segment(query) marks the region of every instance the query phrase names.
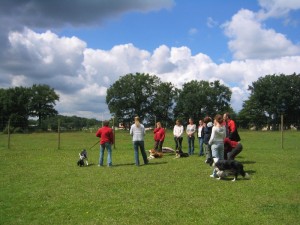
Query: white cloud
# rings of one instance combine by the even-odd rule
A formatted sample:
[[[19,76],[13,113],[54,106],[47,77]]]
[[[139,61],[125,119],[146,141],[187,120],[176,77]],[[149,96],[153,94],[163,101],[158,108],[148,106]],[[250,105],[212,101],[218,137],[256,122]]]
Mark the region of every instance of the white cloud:
[[[259,13],[259,17],[262,19],[265,19],[271,17],[278,17],[287,16],[288,13],[292,10],[296,10],[300,9],[300,1],[298,0],[259,0],[258,2],[262,8]]]
[[[231,21],[227,22],[223,26],[225,33],[230,39],[228,46],[233,53],[234,58],[239,60],[244,59],[265,59],[282,57],[287,56],[292,56],[300,54],[300,46],[293,44],[284,34],[278,33],[272,29],[268,29],[264,28],[254,12],[247,10],[243,9],[233,16]]]
[[[209,28],[212,28],[218,25],[218,22],[213,19],[212,17],[208,17],[207,19],[207,23],[206,23]]]
[[[4,68],[9,69],[12,73],[25,72],[30,69],[30,75],[28,72],[28,76],[42,78],[62,75],[69,76],[76,76],[78,70],[83,58],[83,51],[86,47],[86,43],[75,37],[68,38],[66,37],[59,37],[50,31],[39,34],[27,28],[22,32],[9,32],[8,39],[11,46],[6,56],[8,63],[4,64]],[[28,68],[29,64],[30,68]]]
[[[188,32],[190,36],[191,35],[192,36],[198,33],[198,29],[196,28],[190,28]]]
[[[6,72],[5,80],[11,86],[30,86],[35,83],[44,83],[54,87],[61,97],[57,105],[57,109],[61,114],[82,116],[99,118],[99,115],[105,113],[106,117],[110,117],[105,101],[107,88],[123,75],[139,72],[157,75],[163,81],[172,82],[175,86],[180,87],[186,82],[193,80],[219,80],[233,90],[232,103],[235,110],[241,110],[242,102],[248,97],[247,87],[260,77],[269,74],[285,74],[300,73],[300,56],[288,56],[271,59],[259,59],[235,60],[229,63],[215,64],[208,55],[200,53],[192,56],[191,50],[185,46],[177,48],[163,45],[155,49],[153,53],[137,48],[132,44],[118,45],[109,50],[94,49],[86,48],[85,43],[76,38],[59,37],[49,31],[40,34],[28,29],[21,33],[14,33],[11,37],[10,57],[14,58],[17,70],[23,73],[11,73],[11,67]],[[52,60],[46,63],[43,59],[51,54]],[[16,56],[20,54],[27,55],[26,61]],[[71,64],[64,59],[70,59]],[[26,67],[26,70],[17,69]]]

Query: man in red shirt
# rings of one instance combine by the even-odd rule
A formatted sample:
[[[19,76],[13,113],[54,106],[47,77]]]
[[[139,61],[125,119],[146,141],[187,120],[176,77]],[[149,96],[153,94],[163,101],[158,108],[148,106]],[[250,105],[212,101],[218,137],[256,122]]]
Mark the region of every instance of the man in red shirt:
[[[238,141],[237,142],[241,140],[239,135],[237,129],[235,122],[230,118],[230,114],[228,112],[223,115],[223,119],[225,123],[224,125],[226,126],[226,138],[227,136],[230,140],[234,141]]]
[[[243,147],[241,143],[236,141],[233,141],[228,138],[225,138],[224,141],[224,159],[233,160],[234,160],[237,155],[242,151]]]
[[[108,153],[107,160],[107,166],[110,167],[112,166],[112,152],[111,145],[112,145],[114,141],[113,136],[113,131],[109,126],[109,121],[104,121],[103,123],[103,127],[97,130],[99,131],[96,132],[96,136],[100,138],[100,150],[99,165],[97,166],[103,166],[104,151],[106,147]]]

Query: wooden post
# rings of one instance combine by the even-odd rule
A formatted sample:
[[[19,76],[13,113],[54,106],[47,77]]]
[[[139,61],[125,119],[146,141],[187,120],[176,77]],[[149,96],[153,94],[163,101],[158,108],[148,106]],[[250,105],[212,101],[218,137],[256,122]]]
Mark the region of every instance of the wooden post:
[[[58,119],[58,151],[60,148],[60,119]]]
[[[283,145],[284,147],[283,142],[283,127],[284,129],[283,125],[284,127],[283,122],[283,114],[281,114],[281,148],[283,149],[284,148]]]
[[[9,118],[8,125],[8,149],[10,149],[10,120]]]

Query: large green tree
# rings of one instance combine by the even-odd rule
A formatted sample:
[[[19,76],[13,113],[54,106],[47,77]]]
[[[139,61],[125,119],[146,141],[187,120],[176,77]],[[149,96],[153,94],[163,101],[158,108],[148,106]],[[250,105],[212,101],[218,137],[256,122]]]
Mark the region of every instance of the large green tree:
[[[1,90],[0,94],[1,116],[0,114],[1,120],[1,129],[2,129],[6,126],[8,121],[10,120],[10,125],[13,127],[19,127],[23,129],[24,129],[28,126],[29,108],[30,97],[31,97],[29,89],[24,87],[14,87],[16,88],[2,89]]]
[[[169,119],[175,93],[175,89],[171,83],[163,83],[157,76],[141,73],[131,74],[131,73],[119,78],[107,91],[106,102],[111,113],[121,122],[129,123],[133,121],[134,116],[139,115],[144,122],[153,123],[155,118],[167,121]]]
[[[244,124],[260,126],[268,124],[269,125],[278,126],[280,123],[280,114],[284,115],[286,119],[286,125],[295,124],[299,124],[300,118],[300,75],[298,74],[286,75],[283,74],[279,75],[268,75],[261,77],[256,81],[248,88],[251,92],[248,100],[244,102],[243,108],[240,113],[240,118],[244,120]]]
[[[190,117],[196,119],[202,118],[207,115],[212,116],[218,113],[223,113],[227,111],[231,112],[233,111],[230,105],[230,101],[232,92],[229,88],[222,84],[217,80],[213,82],[203,81],[198,81],[194,80],[184,84],[182,90],[180,90],[177,100],[177,104],[175,108],[175,115],[177,118],[186,119]]]
[[[175,102],[175,97],[177,96],[178,90],[179,89],[175,88],[173,84],[169,82],[162,82],[157,86],[156,91],[155,99],[153,108],[153,112],[155,116],[155,120],[164,123],[163,126],[167,126],[171,124],[173,124],[174,116],[174,112],[173,114]]]
[[[31,88],[31,97],[29,106],[30,112],[30,116],[35,117],[39,118],[38,119],[39,126],[41,126],[42,120],[48,118],[46,117],[57,115],[57,112],[54,107],[59,99],[59,95],[57,95],[53,88],[47,85],[40,85],[34,84]]]
[[[57,111],[54,109],[55,101],[59,100],[59,96],[55,92],[53,88],[51,88],[47,85],[34,85],[31,87],[17,87],[5,89],[0,89],[0,129],[3,130],[7,125],[9,120],[11,126],[16,128],[18,127],[24,130],[28,128],[28,123],[29,117],[38,117],[39,121],[39,125],[41,125],[41,121],[49,116],[57,115]]]

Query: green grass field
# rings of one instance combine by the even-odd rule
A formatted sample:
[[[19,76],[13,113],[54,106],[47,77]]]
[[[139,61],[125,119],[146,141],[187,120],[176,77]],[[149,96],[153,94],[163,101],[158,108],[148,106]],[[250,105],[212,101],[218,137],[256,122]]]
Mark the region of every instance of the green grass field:
[[[205,158],[194,155],[188,158],[175,159],[173,154],[165,154],[163,158],[151,160],[149,165],[137,167],[134,164],[134,156],[131,138],[127,132],[116,131],[116,147],[113,151],[113,168],[97,167],[99,155],[99,145],[89,149],[97,140],[94,133],[61,133],[61,149],[57,150],[58,142],[58,135],[54,133],[32,134],[15,134],[11,136],[11,147],[7,149],[7,135],[0,134],[1,177],[0,182],[0,224],[88,224],[126,224],[130,225],[141,224],[246,224],[300,224],[300,132],[284,132],[284,149],[281,149],[281,134],[277,132],[258,132],[240,131],[244,150],[236,159],[244,163],[244,167],[251,177],[250,181],[241,178],[235,182],[228,180],[217,180],[209,177],[213,169],[204,163]],[[90,167],[77,167],[78,154],[84,147],[88,149]],[[172,132],[168,131],[164,146],[174,147]],[[146,149],[150,149],[153,145],[153,134],[148,132],[146,138]],[[184,151],[187,149],[186,137],[183,142]],[[198,154],[198,144],[196,140],[196,149]],[[105,151],[105,163],[107,155]]]

